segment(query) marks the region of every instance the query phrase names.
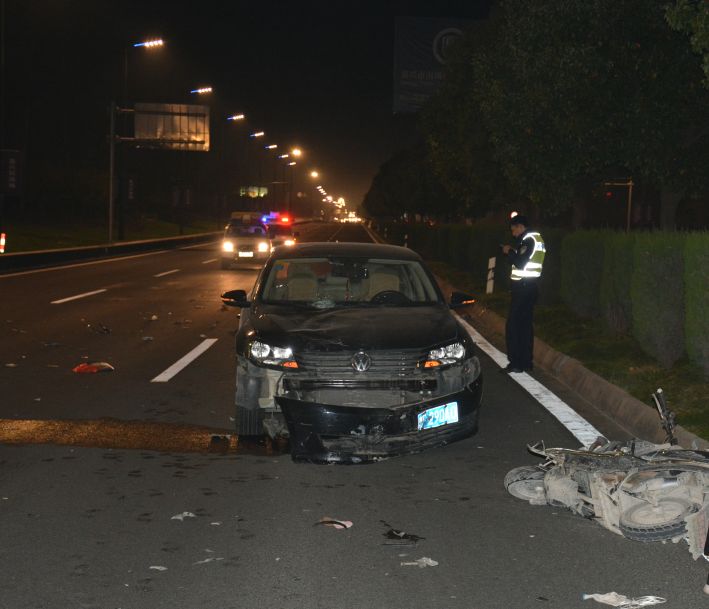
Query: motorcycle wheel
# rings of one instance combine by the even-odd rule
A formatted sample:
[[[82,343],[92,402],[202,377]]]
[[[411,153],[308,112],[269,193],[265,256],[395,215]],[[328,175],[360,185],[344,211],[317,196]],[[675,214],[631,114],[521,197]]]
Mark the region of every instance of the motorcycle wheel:
[[[532,503],[542,505],[547,503],[546,494],[543,482],[545,472],[534,466],[522,466],[513,469],[508,472],[504,479],[504,485],[507,491],[515,497]]]
[[[685,517],[697,511],[697,506],[682,498],[667,497],[659,499],[657,507],[647,503],[636,504],[621,514],[619,522],[619,527],[622,534],[629,539],[642,542],[651,542],[668,540],[686,534],[686,528]]]

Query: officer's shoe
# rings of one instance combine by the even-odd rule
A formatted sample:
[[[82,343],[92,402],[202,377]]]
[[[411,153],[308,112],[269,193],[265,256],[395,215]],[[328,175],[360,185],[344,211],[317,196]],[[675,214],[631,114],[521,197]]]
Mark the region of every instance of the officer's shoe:
[[[524,372],[524,370],[509,363],[506,367],[501,369],[500,372],[505,373],[520,373]]]

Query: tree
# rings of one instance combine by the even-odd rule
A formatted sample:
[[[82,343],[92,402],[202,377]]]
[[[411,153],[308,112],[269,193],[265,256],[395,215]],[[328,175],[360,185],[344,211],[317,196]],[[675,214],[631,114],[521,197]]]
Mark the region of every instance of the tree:
[[[580,180],[599,179],[611,168],[623,168],[627,174],[652,184],[667,193],[706,188],[707,138],[707,91],[702,86],[702,73],[698,59],[666,23],[663,0],[535,0],[502,0],[489,25],[496,32],[495,40],[476,47],[470,58],[477,81],[467,83],[482,112],[495,155],[513,186],[548,211],[557,212],[567,207]]]
[[[703,57],[703,69],[706,77],[705,84],[709,88],[709,2],[697,0],[678,0],[668,6],[666,16],[669,24],[676,30],[689,34],[692,48],[695,52]]]

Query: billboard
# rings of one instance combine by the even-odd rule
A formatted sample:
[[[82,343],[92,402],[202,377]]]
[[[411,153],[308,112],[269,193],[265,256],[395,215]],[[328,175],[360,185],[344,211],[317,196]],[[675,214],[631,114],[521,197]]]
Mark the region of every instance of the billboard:
[[[136,103],[134,118],[134,146],[142,148],[195,151],[209,151],[210,144],[209,129],[209,107],[204,105],[141,103]]]
[[[393,113],[408,113],[418,111],[435,92],[444,80],[444,67],[453,46],[472,22],[469,20],[448,18],[397,17],[395,24],[394,87]]]

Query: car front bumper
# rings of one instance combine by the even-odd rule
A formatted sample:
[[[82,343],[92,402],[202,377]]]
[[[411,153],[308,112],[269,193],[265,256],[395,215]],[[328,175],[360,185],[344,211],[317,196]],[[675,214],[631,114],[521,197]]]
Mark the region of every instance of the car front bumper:
[[[289,429],[291,452],[293,460],[329,463],[362,463],[419,451],[430,447],[443,445],[476,433],[482,394],[482,377],[478,376],[473,382],[458,392],[411,404],[387,408],[372,408],[331,405],[299,400],[283,396],[276,396],[275,401],[282,411]],[[418,414],[431,408],[457,402],[459,419],[457,423],[452,423],[431,429],[418,430]]]

